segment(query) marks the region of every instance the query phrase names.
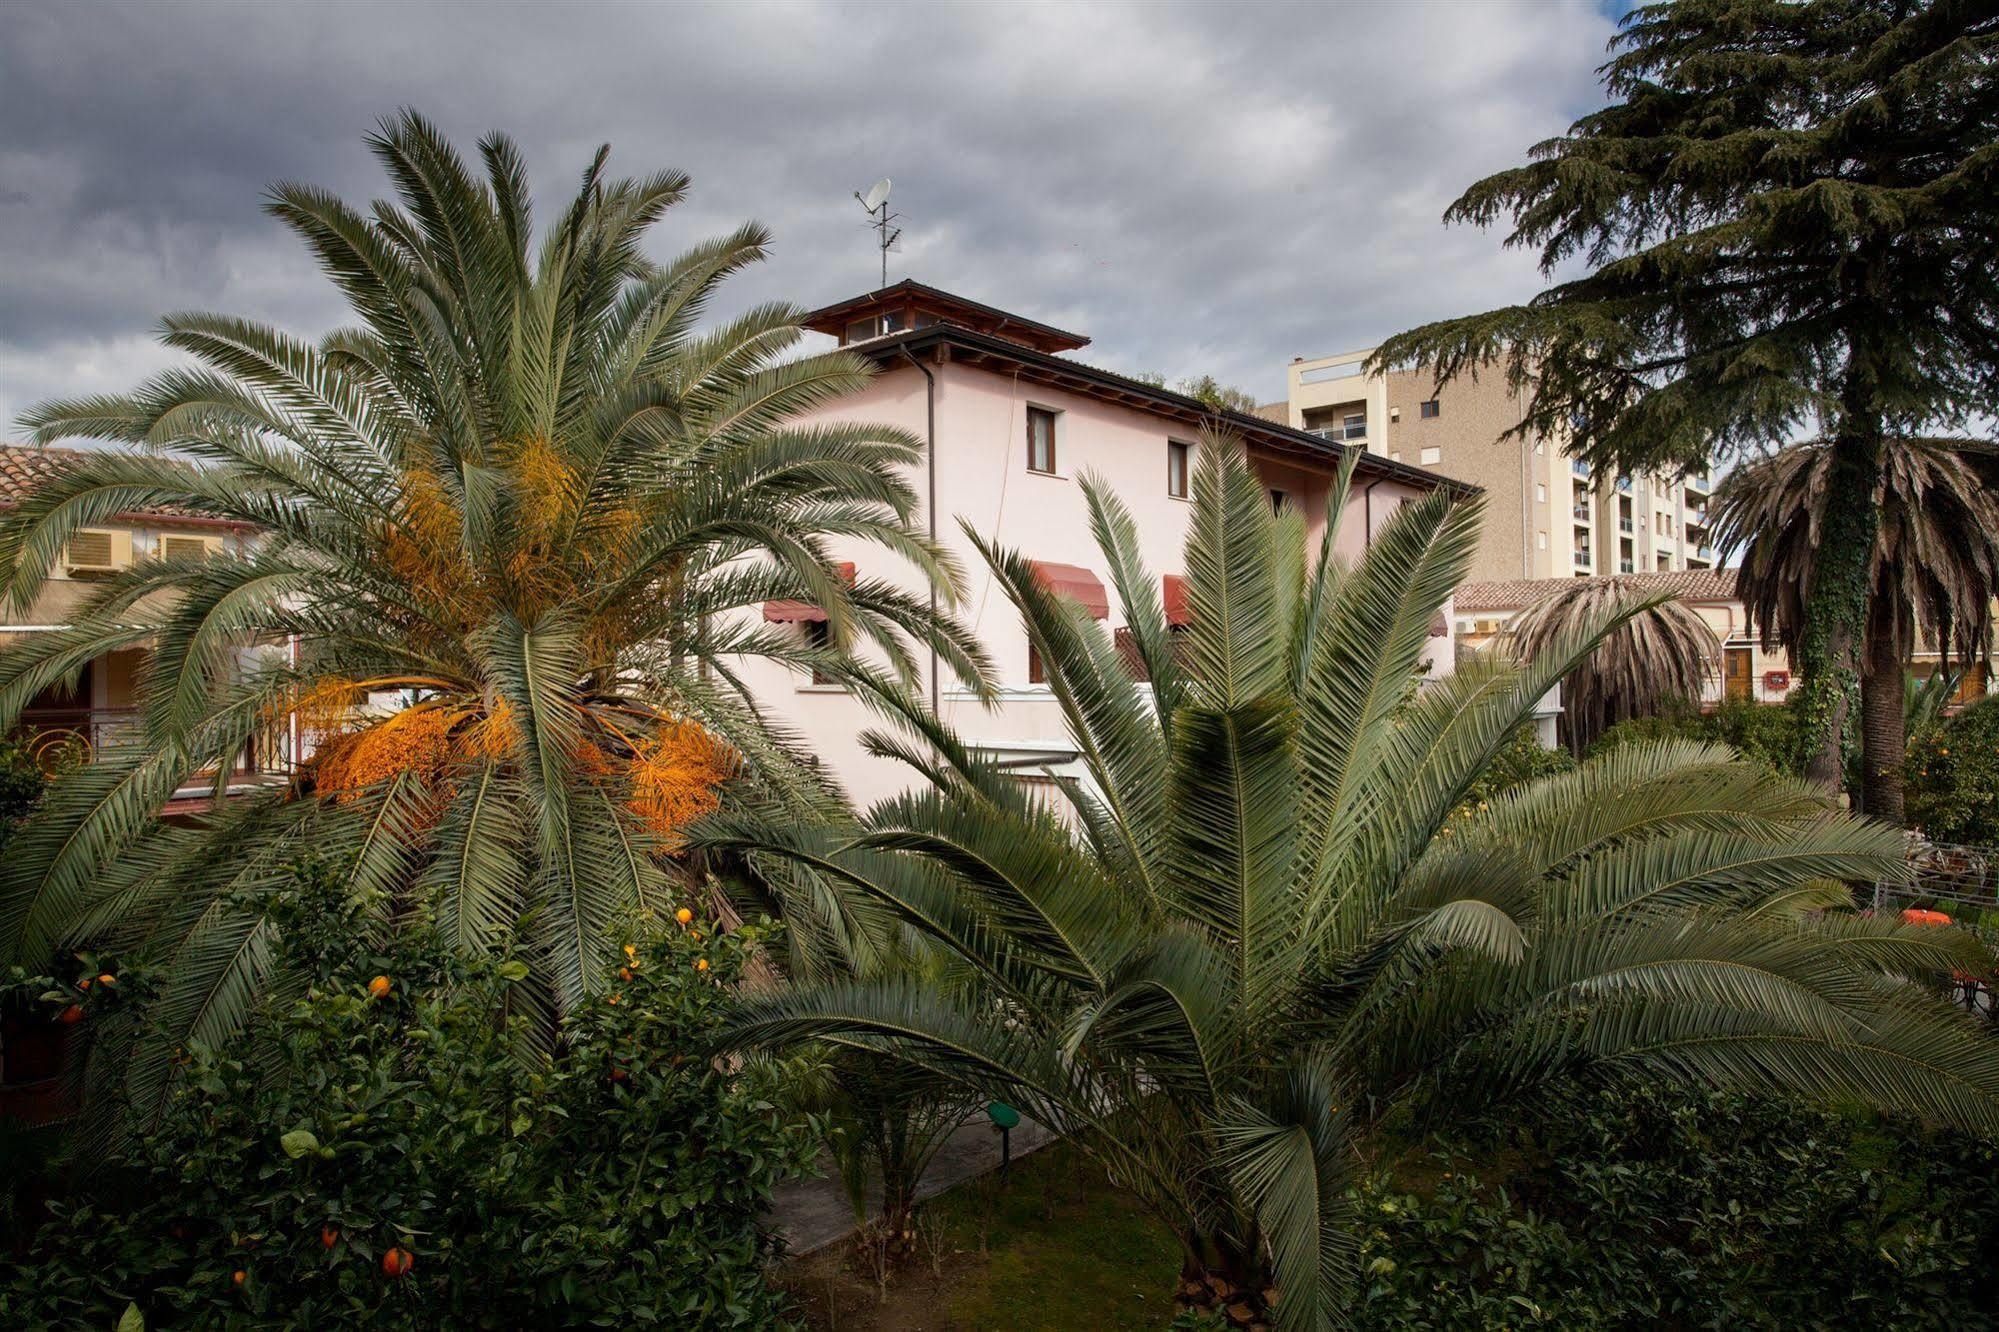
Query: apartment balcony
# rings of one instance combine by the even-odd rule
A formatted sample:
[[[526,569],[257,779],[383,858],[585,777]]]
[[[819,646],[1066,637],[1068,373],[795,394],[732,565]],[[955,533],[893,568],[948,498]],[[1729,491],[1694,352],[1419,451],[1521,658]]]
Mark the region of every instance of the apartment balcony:
[[[137,707],[55,708],[25,708],[20,719],[20,729],[28,735],[30,752],[44,768],[51,770],[74,763],[88,763],[117,754],[142,740],[144,731]],[[290,771],[291,739],[281,724],[260,728],[240,754],[230,772],[231,786],[248,779],[268,777]],[[193,774],[187,788],[212,793],[215,773],[211,770]]]
[[[1578,568],[1589,569],[1592,565],[1591,552],[1587,549],[1575,549],[1573,553],[1573,561]]]
[[[1704,470],[1697,474],[1690,474],[1683,480],[1684,489],[1689,493],[1698,493],[1704,496],[1711,492],[1711,478],[1709,473]]]
[[[1707,526],[1708,518],[1708,512],[1705,506],[1689,508],[1686,515],[1686,525],[1690,528]]]
[[[1619,572],[1627,574],[1635,572],[1635,562],[1630,559],[1622,559],[1619,563]]]
[[[1589,465],[1581,459],[1571,459],[1571,469],[1574,476],[1586,479],[1592,475]]]
[[[1634,520],[1630,517],[1621,517],[1619,520],[1619,530],[1623,533],[1628,535],[1634,533]]]
[[[114,708],[28,708],[21,714],[21,728],[30,735],[30,751],[45,768],[53,768],[78,759],[86,762],[138,742],[142,730],[137,707]]]
[[[1632,478],[1627,475],[1621,475],[1616,478],[1615,486],[1618,491],[1628,494],[1632,492],[1633,488]]]
[[[1575,522],[1587,524],[1593,522],[1593,514],[1589,505],[1585,502],[1576,502],[1572,508],[1572,515]]]

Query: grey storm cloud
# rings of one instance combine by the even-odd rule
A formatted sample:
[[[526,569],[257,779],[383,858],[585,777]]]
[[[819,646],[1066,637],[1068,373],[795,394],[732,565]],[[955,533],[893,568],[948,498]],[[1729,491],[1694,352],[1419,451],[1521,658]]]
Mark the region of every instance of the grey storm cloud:
[[[150,338],[160,314],[193,308],[247,315],[312,335],[343,321],[339,303],[298,245],[261,211],[269,183],[300,178],[364,200],[386,188],[362,141],[376,119],[406,104],[424,111],[466,148],[494,128],[520,141],[546,213],[604,141],[622,175],[676,166],[694,177],[692,196],[656,229],[661,256],[753,217],[775,231],[772,260],[731,288],[733,300],[831,301],[874,286],[877,265],[852,191],[888,174],[906,234],[890,270],[1092,335],[1085,357],[1116,369],[1214,375],[1275,398],[1289,359],[1364,345],[1416,322],[1525,297],[1538,283],[1530,257],[1501,249],[1497,234],[1442,227],[1439,214],[1458,191],[1599,104],[1595,74],[1614,26],[1599,4],[1567,0],[1453,0],[1328,4],[737,4],[21,3],[0,10],[0,421],[42,398],[125,388],[171,360]]]

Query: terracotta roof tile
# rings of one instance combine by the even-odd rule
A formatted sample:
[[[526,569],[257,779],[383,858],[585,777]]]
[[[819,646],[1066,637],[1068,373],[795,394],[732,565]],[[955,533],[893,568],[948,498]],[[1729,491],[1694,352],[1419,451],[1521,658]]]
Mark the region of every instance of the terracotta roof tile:
[[[91,456],[91,451],[49,446],[0,444],[0,510],[10,507],[30,493],[46,479],[60,471],[67,463]],[[198,519],[205,523],[220,521],[193,509],[169,505],[147,507],[121,518]]]
[[[1642,591],[1673,590],[1684,600],[1699,602],[1728,601],[1735,597],[1735,571],[1731,569],[1712,569],[1602,576],[1589,580]],[[1457,591],[1453,605],[1456,612],[1512,611],[1522,609],[1547,595],[1580,581],[1570,577],[1529,580],[1509,580],[1463,584]]]

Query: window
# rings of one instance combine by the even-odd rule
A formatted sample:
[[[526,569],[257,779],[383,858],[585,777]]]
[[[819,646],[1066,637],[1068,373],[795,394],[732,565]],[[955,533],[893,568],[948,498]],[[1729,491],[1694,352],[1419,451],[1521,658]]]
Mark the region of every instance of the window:
[[[1441,460],[1441,448],[1432,446],[1423,448],[1420,453],[1420,461],[1424,466],[1437,465]]]
[[[1535,489],[1535,498],[1537,502],[1544,503],[1547,501],[1547,489],[1545,484],[1541,483],[1537,483]]]
[[[1189,466],[1192,445],[1181,441],[1167,441],[1167,489],[1170,497],[1186,499],[1189,495]]]
[[[1440,403],[1438,399],[1432,398],[1421,403],[1419,410],[1421,419],[1433,419],[1440,416]]]
[[[1345,415],[1342,424],[1343,437],[1348,440],[1363,439],[1367,436],[1366,415],[1363,413]]]
[[[801,622],[806,646],[813,651],[830,653],[832,649],[829,624],[824,620],[809,620]],[[815,685],[829,685],[839,683],[816,662],[811,669],[811,682]]]
[[[1548,549],[1548,533],[1544,530],[1537,532],[1537,548],[1544,551]]]
[[[1288,494],[1285,490],[1273,488],[1269,492],[1270,500],[1273,513],[1278,514],[1283,513],[1288,503]]]
[[[1030,471],[1053,475],[1056,470],[1056,432],[1057,412],[1045,408],[1029,407],[1027,411],[1027,466]]]
[[[1028,648],[1028,680],[1030,684],[1044,684],[1046,680],[1043,664],[1037,648],[1030,644]]]

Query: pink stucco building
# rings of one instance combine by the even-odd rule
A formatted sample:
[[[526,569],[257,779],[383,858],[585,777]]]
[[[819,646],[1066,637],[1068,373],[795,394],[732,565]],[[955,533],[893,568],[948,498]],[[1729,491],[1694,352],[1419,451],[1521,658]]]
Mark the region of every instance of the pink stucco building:
[[[1180,574],[1198,432],[1218,415],[1194,399],[1072,360],[1089,339],[909,281],[816,311],[806,325],[874,361],[881,371],[870,387],[823,410],[816,419],[892,423],[926,442],[927,464],[912,484],[927,501],[922,520],[971,574],[960,616],[979,636],[999,671],[1000,705],[985,708],[945,672],[934,680],[927,661],[922,686],[949,724],[1024,776],[1060,775],[1071,758],[1057,708],[1031,667],[1026,637],[1011,603],[960,531],[961,518],[983,537],[1043,563],[1045,577],[1115,624],[1118,611],[1090,531],[1078,474],[1089,471],[1109,480],[1133,514],[1147,564],[1163,576]],[[880,720],[836,686],[817,685],[766,663],[750,663],[744,673],[763,706],[805,736],[854,799],[866,803],[908,785],[907,769],[864,754],[857,737]],[[1219,424],[1241,435],[1276,504],[1301,506],[1315,544],[1325,525],[1328,493],[1348,446],[1252,415],[1223,411]],[[1341,550],[1355,556],[1400,504],[1449,480],[1364,452],[1357,464],[1351,502],[1362,509],[1341,526]],[[918,574],[876,546],[835,547],[837,559],[853,561],[863,574],[924,587]],[[773,604],[766,617],[803,635],[815,632],[812,608]],[[1448,612],[1433,629],[1432,671],[1449,671],[1453,658]]]

